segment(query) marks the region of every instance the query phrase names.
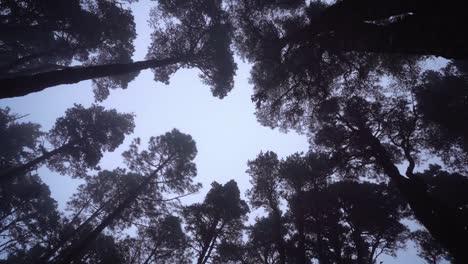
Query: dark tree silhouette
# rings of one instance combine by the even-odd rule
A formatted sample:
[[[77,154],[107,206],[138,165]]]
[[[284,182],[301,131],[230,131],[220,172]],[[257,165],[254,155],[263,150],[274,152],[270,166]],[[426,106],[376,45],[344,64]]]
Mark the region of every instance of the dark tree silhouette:
[[[414,88],[419,111],[424,128],[428,143],[432,150],[440,155],[447,165],[449,164],[460,170],[466,170],[468,163],[468,124],[459,120],[468,120],[468,102],[466,99],[468,95],[468,70],[466,66],[466,62],[455,61],[448,64],[441,72],[437,71],[427,71],[422,78],[421,84]],[[454,144],[458,148],[453,148]]]
[[[82,260],[77,261],[73,262],[82,264],[89,263],[103,263],[110,264],[114,263],[121,264],[125,263],[120,247],[117,243],[116,237],[112,235],[100,234],[94,241],[90,242],[88,246],[88,250],[84,254]],[[82,234],[85,234],[91,231],[93,227],[90,225],[85,225],[82,230]],[[36,258],[34,263],[38,263]]]
[[[409,235],[408,229],[400,222],[406,214],[406,205],[393,190],[382,184],[380,185],[368,183],[344,182],[339,182],[330,185],[328,191],[331,192],[331,197],[336,197],[337,201],[337,206],[332,209],[340,208],[342,211],[341,219],[348,225],[348,241],[353,247],[353,255],[355,255],[357,263],[366,263],[370,264],[377,263],[377,258],[382,254],[396,256],[396,251],[403,248]]]
[[[43,1],[22,0],[18,1],[1,1],[0,10],[4,11],[0,23],[0,27],[2,31],[0,50],[2,54],[2,61],[0,65],[0,78],[7,78],[17,76],[25,76],[57,70],[70,68],[71,62],[75,66],[86,66],[113,63],[129,63],[134,50],[133,42],[136,36],[135,27],[132,14],[127,5],[115,1],[93,0],[85,1],[73,0],[66,3],[59,1]],[[137,74],[128,74],[111,78],[98,79],[94,80],[96,97],[101,100],[108,90],[117,86],[125,87]],[[13,85],[10,89],[17,88]]]
[[[343,92],[363,89],[373,85],[375,89],[379,88],[375,83],[376,79],[387,77],[398,81],[414,79],[420,57],[395,54],[359,52],[351,52],[339,50],[330,50],[316,42],[314,38],[302,42],[292,43],[282,40],[287,36],[295,33],[308,22],[319,16],[321,10],[325,9],[323,2],[311,1],[310,5],[300,1],[271,2],[267,1],[238,1],[233,7],[234,20],[236,27],[235,39],[237,51],[254,65],[251,71],[251,81],[254,85],[254,94],[251,99],[260,107],[268,107],[272,111],[280,112],[292,120],[296,117],[291,112],[306,111],[301,104],[307,104],[309,97],[323,98],[335,93],[333,87],[340,86]],[[296,99],[298,103],[283,104],[284,100]]]
[[[138,147],[139,143],[139,139],[135,140],[128,151],[123,154],[126,159],[130,169],[135,172],[146,172],[138,178],[141,179],[133,186],[127,186],[127,191],[115,198],[112,202],[111,207],[101,218],[93,229],[64,249],[56,259],[55,263],[68,263],[75,260],[80,260],[86,252],[89,244],[97,239],[103,230],[114,225],[119,218],[131,217],[129,209],[134,207],[138,209],[144,209],[145,207],[139,205],[152,203],[160,204],[165,201],[157,198],[164,193],[172,193],[183,195],[186,191],[195,192],[200,186],[193,184],[193,178],[196,174],[195,164],[192,162],[196,154],[196,148],[195,143],[189,135],[186,135],[174,129],[174,130],[158,137],[152,137],[149,142],[147,152],[146,150],[139,152]],[[154,204],[149,208],[157,209]],[[144,195],[148,195],[146,199]],[[134,205],[137,201],[138,205]]]
[[[247,171],[251,178],[252,188],[248,190],[247,194],[249,201],[253,208],[264,208],[269,213],[273,223],[272,236],[279,255],[279,264],[286,264],[286,244],[284,236],[286,232],[286,229],[284,225],[283,214],[282,210],[280,208],[280,190],[279,167],[278,169],[279,161],[276,153],[270,152],[260,153],[255,160],[247,162],[249,168]]]
[[[460,136],[443,142],[444,149],[434,149],[435,139],[426,134],[423,117],[429,112],[424,109],[423,100],[416,100],[420,84],[429,89],[439,86],[437,78],[426,79],[426,83],[420,82],[421,70],[416,62],[420,57],[382,53],[359,52],[354,50],[330,49],[320,43],[320,37],[328,34],[321,31],[317,39],[293,42],[284,39],[295,34],[305,36],[299,29],[315,21],[318,28],[325,17],[337,10],[340,5],[349,7],[349,1],[341,1],[331,9],[321,3],[304,4],[300,1],[293,1],[286,5],[265,2],[243,1],[233,7],[238,29],[236,37],[237,48],[243,56],[253,63],[252,78],[254,93],[252,100],[256,103],[258,120],[264,125],[286,129],[294,129],[308,133],[314,148],[331,154],[343,176],[379,176],[375,171],[382,172],[392,181],[412,207],[417,217],[434,237],[449,250],[458,262],[465,263],[466,255],[460,243],[468,237],[459,213],[448,205],[441,204],[429,197],[424,185],[413,177],[415,167],[422,153],[429,150],[442,156],[447,163],[456,164],[455,160],[459,161],[458,169],[466,168],[464,155],[456,156],[452,153],[460,153]],[[357,11],[358,21],[367,14],[370,28],[376,26],[373,11],[380,7],[367,1],[361,1],[356,10],[369,4],[369,14]],[[404,162],[408,163],[406,175],[402,175],[396,166]],[[343,21],[344,26],[353,26],[353,21],[347,21],[349,16],[335,16]],[[463,87],[463,79],[457,76],[458,87]],[[459,88],[450,94],[463,94],[463,89]],[[396,26],[401,19],[396,19],[396,23],[388,21],[390,27]],[[445,218],[445,224],[437,220],[441,215]],[[464,108],[463,103],[456,103],[460,110]],[[388,18],[389,14],[385,13],[379,19]],[[337,28],[336,38],[341,34]],[[402,14],[397,10],[392,15]],[[459,126],[454,130],[462,131]],[[337,45],[344,44],[336,40]],[[447,122],[441,126],[450,126]],[[455,103],[456,99],[447,100]],[[445,12],[448,7],[440,11]],[[450,75],[457,75],[446,71]]]
[[[139,225],[138,236],[135,238],[128,238],[123,241],[122,242],[126,254],[124,258],[126,264],[141,264],[158,263],[163,264],[176,263],[187,264],[191,263],[190,258],[190,253],[188,250],[188,238],[184,232],[181,225],[181,221],[177,216],[167,215],[162,217],[150,219],[149,221],[149,225]]]
[[[289,243],[292,244],[293,252],[292,257],[295,263],[300,263],[305,264],[309,262],[310,257],[307,256],[306,243],[306,224],[307,212],[309,209],[308,202],[309,198],[307,193],[312,190],[318,191],[326,187],[328,179],[333,171],[331,164],[326,156],[311,152],[304,157],[297,153],[288,157],[280,162],[279,167],[279,175],[282,187],[282,196],[287,201],[289,209],[288,214],[296,232]]]
[[[64,117],[58,118],[54,126],[47,134],[47,140],[55,148],[48,152],[44,146],[34,146],[43,152],[39,156],[35,156],[21,164],[5,167],[1,173],[1,181],[7,181],[12,179],[23,173],[30,171],[42,163],[47,162],[48,167],[63,174],[70,174],[76,177],[83,177],[88,168],[96,168],[105,151],[113,151],[122,143],[126,135],[132,133],[134,128],[133,115],[120,113],[115,110],[106,110],[100,106],[94,105],[89,108],[85,108],[80,105],[75,105],[74,107],[67,110]],[[30,136],[35,138],[35,133]]]
[[[249,162],[249,171],[254,180],[254,188],[249,191],[249,195],[255,198],[257,202],[261,201],[258,196],[252,196],[254,190],[259,194],[259,186],[270,186],[274,183],[278,204],[286,203],[287,207],[286,213],[282,219],[282,228],[286,230],[280,235],[285,247],[285,258],[287,263],[309,263],[313,260],[317,260],[321,263],[376,263],[378,257],[382,254],[395,255],[396,251],[404,246],[408,236],[408,230],[400,221],[406,214],[406,204],[400,199],[396,193],[386,186],[368,183],[348,182],[340,182],[332,183],[332,176],[335,172],[334,163],[325,155],[312,152],[305,155],[295,154],[279,161],[273,152],[260,153],[256,160]],[[274,233],[262,236],[263,228],[269,228],[268,232],[275,232],[275,215],[265,206],[270,212],[268,218],[262,218],[252,228],[249,241],[244,245],[244,251],[245,259],[253,258],[264,263],[281,263],[280,252],[279,248],[275,246],[277,238]],[[250,249],[252,243],[259,245],[258,249]],[[266,183],[260,184],[260,178],[270,180]]]
[[[129,4],[138,0],[71,0],[66,4],[57,0],[0,0],[0,99],[25,95],[58,85],[93,80],[96,101],[104,100],[113,88],[125,88],[142,70],[151,69],[155,80],[167,84],[174,73],[181,68],[198,68],[202,82],[211,87],[213,96],[223,98],[232,88],[236,65],[233,58],[234,51],[253,64],[251,75],[258,120],[263,125],[297,130],[308,135],[311,144],[310,151],[281,159],[273,152],[261,153],[247,164],[252,186],[246,193],[253,208],[267,211],[248,227],[244,226],[249,208],[241,196],[236,182],[232,180],[225,184],[213,183],[203,202],[181,206],[179,198],[197,191],[202,186],[194,183],[196,147],[191,137],[175,130],[149,140],[147,150],[139,150],[140,139],[135,139],[123,155],[128,168],[101,171],[98,165],[105,152],[114,151],[134,129],[133,116],[93,105],[89,109],[77,104],[67,111],[48,133],[41,132],[39,125],[20,121],[24,117],[12,114],[8,108],[0,110],[0,247],[1,263],[132,263],[136,264],[165,263],[275,264],[298,263],[376,264],[382,254],[394,256],[410,238],[417,244],[419,256],[432,264],[445,260],[468,264],[468,253],[465,245],[468,238],[468,181],[465,175],[468,167],[468,82],[468,40],[459,29],[468,22],[462,4],[457,1],[345,0],[331,2],[292,0],[285,1],[159,0],[150,12],[151,40],[145,60],[132,62],[135,27]],[[66,216],[59,213],[47,187],[33,171],[43,164],[60,173],[85,180],[69,201]],[[451,60],[439,70],[425,70],[427,56],[441,56]],[[425,227],[411,233],[402,222],[403,218],[416,219]],[[450,172],[436,164],[419,173],[417,165],[439,159]],[[137,230],[134,235],[121,236],[130,229]],[[97,175],[87,175],[91,170],[98,170]]]
[[[0,145],[2,146],[0,149],[0,167],[2,171],[5,168],[17,166],[26,162],[29,160],[33,159],[38,149],[41,136],[45,135],[40,130],[40,125],[29,122],[18,122],[23,117],[11,113],[9,108],[0,109]]]
[[[232,180],[223,185],[216,182],[212,182],[212,187],[205,197],[203,203],[198,203],[185,207],[183,213],[187,231],[191,236],[191,243],[196,252],[196,263],[201,264],[210,263],[210,259],[217,253],[216,250],[221,241],[231,243],[239,242],[244,227],[243,223],[246,219],[246,215],[249,211],[249,207],[247,206],[246,202],[241,199],[239,190],[236,181]]]
[[[278,263],[279,261],[278,251],[275,246],[275,238],[271,234],[272,230],[274,230],[274,222],[270,213],[269,217],[264,217],[256,219],[255,224],[248,228],[248,240],[246,244],[246,248],[247,250],[246,255],[247,263],[260,263],[269,264]]]
[[[385,88],[398,86],[402,90],[414,90],[420,104],[417,108],[418,114],[430,118],[432,109],[441,109],[436,114],[439,118],[456,110],[463,115],[466,111],[462,99],[465,93],[466,79],[452,71],[446,71],[444,80],[452,80],[449,85],[455,87],[439,99],[441,103],[430,103],[431,93],[435,99],[437,91],[444,91],[441,76],[437,77],[437,73],[427,73],[422,84],[417,83],[422,74],[418,64],[422,57],[400,54],[389,54],[393,52],[375,53],[328,49],[326,45],[321,45],[320,38],[328,34],[333,38],[340,38],[334,29],[326,29],[328,33],[320,31],[317,38],[300,30],[311,25],[318,28],[335,22],[346,27],[353,27],[354,22],[362,24],[364,18],[368,27],[380,26],[385,27],[391,25],[381,25],[375,21],[405,13],[405,9],[412,10],[413,15],[404,18],[407,20],[423,18],[416,12],[434,12],[440,5],[436,3],[432,6],[421,3],[415,7],[413,1],[402,3],[391,1],[376,5],[368,1],[358,1],[351,6],[351,1],[340,1],[331,7],[319,2],[290,1],[282,2],[254,1],[239,1],[232,5],[236,30],[236,45],[238,52],[254,64],[251,74],[255,92],[251,99],[257,104],[257,116],[260,122],[266,125],[300,129],[308,126],[304,117],[309,116],[318,107],[316,102],[335,95],[350,97],[356,94],[365,97],[379,90],[386,92]],[[433,142],[437,153],[447,160],[457,160],[465,164],[458,165],[458,169],[466,167],[466,157],[457,149],[465,144],[460,134],[464,132],[463,122],[452,122],[450,118],[443,118],[444,122],[438,123],[433,119],[427,127],[434,137],[427,136],[425,140]],[[448,5],[440,9],[441,13],[455,10],[456,5]],[[286,40],[293,35],[306,36],[298,42]],[[466,68],[462,62],[457,62],[460,73]],[[354,29],[345,31],[352,35],[359,29]],[[332,42],[340,45],[347,41],[336,40]],[[440,18],[448,15],[445,13],[435,17]],[[403,20],[394,18],[396,24]],[[378,40],[386,41],[385,37],[379,37]],[[449,101],[451,108],[445,107]],[[338,15],[347,13],[354,15]],[[368,37],[371,44],[372,37]],[[434,23],[446,23],[438,21]]]
[[[82,261],[74,262],[79,264],[90,263],[103,263],[110,264],[112,263],[123,264],[123,256],[119,247],[116,243],[114,236],[101,234],[98,238],[89,245],[89,249],[86,253]],[[41,255],[48,250],[47,248],[41,245],[36,245],[26,250],[18,250],[8,256],[7,260],[0,261],[0,263],[10,264],[17,263],[22,263],[26,264],[31,263],[47,263],[45,262],[40,262]],[[83,232],[88,232],[92,227],[88,225],[83,228]],[[60,235],[60,228],[57,228],[53,231],[57,233],[53,235]]]
[[[16,181],[0,186],[0,193],[1,200],[0,209],[0,252],[3,256],[7,254],[12,255],[19,254],[33,246],[38,245],[44,246],[49,244],[59,223],[60,219],[56,203],[50,196],[50,192],[48,186],[41,182],[40,178],[36,175],[25,175]]]
[[[65,249],[74,243],[78,243],[81,238],[86,236],[93,231],[94,227],[100,223],[99,221],[114,210],[116,205],[122,202],[123,199],[143,181],[142,176],[134,173],[127,173],[122,169],[116,169],[112,171],[101,171],[95,176],[89,176],[85,178],[86,183],[79,186],[77,191],[68,203],[68,208],[72,213],[71,219],[64,219],[64,223],[62,228],[58,230],[59,234],[58,239],[38,257],[37,263],[44,263],[53,262],[53,260],[62,254]],[[107,226],[113,230],[123,230],[136,222],[136,220],[146,215],[149,207],[152,213],[161,208],[157,202],[143,202],[139,201],[126,208],[124,212],[125,217],[121,216],[115,221]],[[160,195],[148,192],[141,195]],[[148,212],[148,217],[152,214]],[[88,254],[88,251],[84,254]]]
[[[382,1],[378,4],[372,1],[366,0],[355,1],[351,0],[333,1],[329,4],[321,1],[251,1],[234,1],[233,8],[239,10],[240,17],[252,33],[257,30],[265,32],[279,33],[279,37],[270,39],[277,47],[310,46],[320,53],[321,51],[332,52],[395,53],[413,55],[429,55],[442,56],[452,59],[468,59],[466,48],[467,40],[459,34],[459,26],[466,24],[467,20],[463,13],[461,4],[455,0],[444,3],[434,1]],[[314,58],[312,54],[307,54],[308,59]]]
[[[468,223],[468,195],[466,191],[468,188],[468,178],[464,175],[457,173],[450,173],[444,170],[438,165],[430,164],[428,169],[420,173],[414,174],[418,177],[427,185],[428,192],[433,198],[439,202],[450,205],[458,210],[462,223]],[[419,256],[423,258],[430,263],[437,263],[443,259],[448,259],[453,260],[448,251],[425,230],[420,230],[413,234],[413,238],[418,245],[419,249]]]
[[[1,91],[0,98],[5,98],[25,95],[33,92],[37,92],[52,86],[75,83],[85,80],[138,72],[145,69],[153,69],[156,81],[167,83],[170,75],[180,68],[198,68],[201,72],[200,76],[205,83],[210,85],[214,96],[222,98],[232,89],[236,67],[230,47],[232,34],[232,27],[227,13],[222,9],[222,1],[200,0],[187,2],[173,1],[159,1],[157,7],[152,8],[150,25],[155,29],[152,35],[152,43],[148,52],[146,61],[113,63],[105,62],[95,65],[80,67],[73,67],[29,75],[23,75],[5,78],[0,80]],[[109,92],[107,88],[114,85],[101,85],[102,89],[98,90],[96,98],[100,100],[106,98]]]
[[[439,200],[445,203],[450,204],[454,207],[458,208],[465,211],[465,215],[468,217],[468,213],[467,209],[468,203],[468,195],[465,190],[468,188],[468,179],[466,176],[459,173],[450,173],[446,171],[442,170],[441,166],[434,164],[430,164],[428,169],[420,173],[416,173],[415,176],[419,178],[428,185],[428,192],[433,196]]]
[[[317,146],[331,152],[335,159],[346,172],[353,171],[358,171],[362,172],[372,170],[382,171],[396,187],[404,198],[408,201],[416,217],[428,230],[454,257],[455,261],[462,263],[466,256],[461,242],[468,236],[461,212],[449,203],[440,202],[429,194],[425,183],[413,174],[419,153],[424,149],[425,142],[421,137],[418,130],[418,114],[411,109],[405,98],[387,99],[373,102],[359,97],[352,98],[335,98],[325,102],[317,113],[317,118],[311,129],[316,131],[314,138]],[[396,166],[406,160],[408,165],[404,177]]]
[[[448,260],[448,254],[444,248],[439,244],[431,237],[429,233],[423,230],[419,230],[412,233],[412,237],[418,245],[418,255],[422,258],[429,264],[437,264],[444,260]]]

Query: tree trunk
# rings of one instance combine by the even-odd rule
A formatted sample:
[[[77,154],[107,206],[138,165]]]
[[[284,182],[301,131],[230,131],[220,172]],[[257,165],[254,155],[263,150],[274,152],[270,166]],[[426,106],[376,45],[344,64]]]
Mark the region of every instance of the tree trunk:
[[[284,44],[313,41],[319,43],[322,49],[343,52],[355,51],[360,52],[391,53],[404,54],[418,56],[429,55],[442,56],[449,59],[468,59],[468,40],[460,31],[460,27],[468,22],[464,11],[463,2],[457,1],[449,1],[450,3],[440,1],[398,0],[373,1],[367,0],[345,0],[340,1],[324,10],[321,15],[311,21],[303,31],[296,33],[283,39]],[[396,15],[405,15],[405,18],[395,19],[390,23],[388,19]]]
[[[304,213],[304,209],[305,201],[303,198],[303,194],[302,192],[298,194],[297,193],[297,198],[295,202],[296,204],[295,223],[298,234],[297,263],[298,264],[306,264],[307,262],[306,252],[305,241],[305,226],[304,219],[305,221]]]
[[[201,264],[204,263],[205,255],[207,255],[207,252],[209,248],[214,235],[212,236],[211,236],[205,241],[204,242],[202,249],[197,259],[197,264]],[[219,222],[219,220],[217,217],[216,219],[211,225],[209,230],[213,230],[211,231],[212,235],[214,233]]]
[[[130,193],[124,201],[118,205],[116,209],[112,211],[109,215],[102,220],[102,221],[95,229],[82,239],[78,240],[76,243],[71,245],[62,255],[57,258],[59,260],[55,263],[67,264],[72,262],[81,258],[82,254],[86,251],[87,247],[96,239],[103,230],[113,222],[116,218],[120,216],[125,209],[134,201],[147,186],[150,182],[153,177],[154,177],[171,161],[172,157],[170,157],[153,171],[153,173],[146,178],[134,191]]]
[[[202,263],[200,264],[206,264],[209,259],[209,258],[214,247],[219,234],[222,230],[224,227],[226,223],[224,221],[219,229],[220,230],[215,231],[215,233],[214,237],[213,237],[208,250],[205,257],[204,258]]]
[[[379,140],[372,135],[369,129],[361,128],[359,132],[362,139],[368,142],[375,159],[378,164],[390,178],[393,183],[407,201],[414,213],[416,217],[438,242],[448,250],[457,264],[468,263],[468,252],[466,249],[466,242],[468,239],[468,230],[466,229],[467,223],[463,222],[463,219],[457,209],[451,207],[436,200],[428,194],[424,183],[413,177],[409,178],[402,176],[386,150],[382,145]]]
[[[342,1],[338,1],[328,7],[318,16],[314,20],[313,18],[309,24],[314,25],[314,28],[329,28],[335,25],[342,25],[356,22],[381,20],[389,17],[407,13],[409,12],[413,12],[417,9],[419,0],[382,0],[378,1],[370,0],[344,0]]]
[[[21,165],[17,167],[7,169],[4,172],[0,173],[0,184],[4,184],[4,183],[9,181],[16,177],[20,176],[23,173],[29,172],[30,171],[36,166],[54,156],[61,153],[73,144],[71,142],[44,154],[41,156],[30,161],[25,164]]]
[[[298,243],[298,256],[297,261],[298,259],[298,264],[307,264],[306,250],[305,245],[305,241],[304,226],[305,225],[301,224],[298,229],[299,240]]]
[[[150,253],[149,255],[143,263],[144,264],[149,264],[151,260],[156,252],[158,248],[159,247],[155,247]]]
[[[282,264],[286,264],[286,255],[285,242],[283,238],[281,233],[282,229],[281,216],[279,209],[280,208],[275,207],[271,209],[273,209],[274,225],[274,229],[276,230],[273,230],[278,250],[279,258],[279,263]]]
[[[327,35],[318,38],[324,48],[339,51],[349,51],[404,54],[418,56],[431,55],[440,56],[450,59],[468,59],[468,50],[465,48],[468,43],[466,39],[456,32],[456,24],[463,22],[449,22],[441,23],[445,18],[441,17],[437,18],[427,18],[429,21],[417,16],[405,18],[403,21],[384,26],[360,22],[343,25],[336,29],[333,36]]]
[[[368,253],[368,249],[365,245],[363,240],[361,236],[361,233],[357,227],[353,227],[355,228],[352,231],[352,236],[356,247],[357,259],[357,263],[360,264],[369,264],[369,262],[367,259]]]
[[[209,247],[211,240],[211,239],[207,241],[206,241],[203,246],[201,251],[197,259],[197,264],[202,264],[205,257],[207,251]]]
[[[75,260],[80,258],[86,249],[88,245],[94,241],[104,229],[112,223],[117,217],[121,215],[124,210],[133,202],[138,195],[141,190],[144,189],[149,181],[147,180],[137,188],[135,192],[134,192],[100,223],[95,229],[76,245],[72,245],[68,254],[67,254],[61,259],[59,259],[58,263],[70,263]]]
[[[116,75],[120,75],[140,71],[145,69],[161,67],[186,61],[189,58],[185,57],[183,58],[170,58],[158,60],[154,59],[150,60],[127,63],[108,64],[102,65],[82,67],[73,67],[60,70],[45,72],[32,75],[18,76],[10,78],[0,79],[0,99],[22,96],[35,92],[41,91],[49,87],[65,84],[71,84],[86,80]]]
[[[108,204],[109,203],[105,203],[99,208],[90,216],[82,223],[75,229],[70,233],[65,233],[60,239],[58,243],[52,248],[48,251],[35,262],[36,264],[40,264],[47,263],[51,257],[53,257],[59,250],[61,248],[71,239],[77,234],[87,225],[99,215],[102,211]],[[72,221],[71,220],[70,225],[76,219],[78,215],[76,215]],[[67,232],[66,228],[63,232]]]
[[[318,233],[317,236],[317,240],[314,249],[317,253],[317,258],[320,264],[330,264],[333,262],[332,261],[328,254],[324,253],[328,251],[327,247],[328,246],[324,245],[324,241],[323,237],[321,233]]]

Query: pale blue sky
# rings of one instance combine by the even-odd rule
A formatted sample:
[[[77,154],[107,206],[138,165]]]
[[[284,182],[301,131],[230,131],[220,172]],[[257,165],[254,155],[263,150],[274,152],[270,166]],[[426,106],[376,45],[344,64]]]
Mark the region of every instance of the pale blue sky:
[[[293,132],[286,134],[259,125],[254,117],[254,106],[251,102],[252,87],[248,82],[250,66],[238,60],[238,69],[233,91],[222,100],[213,97],[208,87],[202,84],[198,77],[198,72],[194,70],[181,70],[172,77],[170,86],[154,82],[152,72],[148,70],[141,72],[135,81],[131,82],[126,90],[119,89],[112,91],[108,99],[101,104],[107,108],[115,108],[122,112],[133,112],[136,116],[136,128],[134,134],[127,137],[124,143],[115,152],[106,154],[101,164],[101,168],[112,169],[118,166],[123,166],[121,155],[133,138],[139,136],[144,143],[151,136],[158,136],[174,128],[191,135],[197,143],[198,153],[196,160],[198,171],[197,180],[205,186],[199,194],[184,199],[189,203],[200,200],[208,190],[212,181],[224,183],[231,179],[237,181],[243,195],[249,187],[249,176],[245,173],[247,160],[254,159],[259,152],[269,150],[275,151],[281,158],[296,152],[307,151],[308,147],[306,137]],[[63,115],[66,109],[76,103],[88,106],[94,102],[90,81],[86,81],[75,85],[59,86],[20,98],[8,99],[0,101],[0,107],[10,107],[14,113],[29,114],[24,120],[40,123],[45,131],[51,127],[57,118]],[[149,10],[154,3],[147,0],[134,4],[134,11],[138,35],[134,60],[144,59],[149,42],[150,30],[147,25]],[[50,187],[53,197],[59,202],[59,207],[63,209],[66,201],[80,182],[41,168],[39,172],[42,178]],[[425,263],[415,256],[415,250],[411,249],[407,252],[402,252],[397,259],[382,257],[383,263]]]

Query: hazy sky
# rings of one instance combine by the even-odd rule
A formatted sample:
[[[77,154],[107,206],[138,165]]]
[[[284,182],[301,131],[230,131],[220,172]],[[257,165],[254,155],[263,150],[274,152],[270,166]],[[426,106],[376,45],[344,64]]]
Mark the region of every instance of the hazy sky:
[[[197,180],[205,186],[199,194],[186,198],[186,202],[198,201],[202,199],[210,187],[211,182],[216,181],[224,183],[231,179],[236,180],[243,196],[249,187],[249,176],[245,173],[247,160],[254,159],[259,152],[270,150],[275,151],[281,158],[296,152],[307,151],[308,145],[305,137],[292,132],[285,134],[259,125],[254,115],[254,106],[251,101],[252,87],[248,82],[250,66],[237,59],[238,67],[234,90],[222,100],[213,97],[208,87],[202,84],[198,77],[198,72],[194,70],[181,70],[172,77],[170,85],[153,82],[152,71],[142,71],[135,81],[131,82],[126,90],[119,89],[111,91],[110,97],[101,104],[107,108],[115,108],[121,112],[133,112],[136,116],[136,126],[134,134],[127,137],[124,143],[115,152],[106,154],[100,166],[108,170],[123,165],[121,155],[133,138],[140,137],[144,143],[152,136],[157,136],[176,128],[183,132],[191,135],[197,143],[198,153],[196,160],[198,171]],[[57,118],[63,115],[66,109],[72,107],[74,103],[81,104],[87,107],[94,102],[91,83],[87,81],[75,85],[59,86],[47,89],[42,92],[15,99],[0,100],[0,107],[10,107],[14,113],[29,114],[24,120],[41,124],[44,131],[49,130]],[[141,1],[133,6],[137,31],[135,60],[143,60],[149,41],[150,30],[147,25],[149,9],[155,2]],[[41,177],[50,187],[53,197],[58,201],[60,209],[64,209],[65,203],[80,182],[41,168],[39,172]],[[390,257],[381,258],[386,263],[425,263],[416,257],[414,248],[399,255],[398,260]]]

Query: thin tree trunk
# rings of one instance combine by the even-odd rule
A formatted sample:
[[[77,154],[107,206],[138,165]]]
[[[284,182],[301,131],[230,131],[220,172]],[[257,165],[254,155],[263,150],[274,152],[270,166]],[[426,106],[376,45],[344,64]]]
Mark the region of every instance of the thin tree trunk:
[[[30,215],[28,215],[24,217],[17,218],[13,220],[9,223],[1,228],[0,230],[0,234],[7,230],[12,226],[19,222],[28,218],[32,216]]]
[[[204,243],[202,247],[202,249],[197,259],[197,264],[202,264],[204,260],[205,256],[207,253],[207,252],[212,240],[212,235],[208,240],[204,241]],[[215,230],[218,223],[219,223],[219,219],[216,218],[216,219],[212,224],[210,227],[210,231],[211,230]],[[211,232],[213,233],[215,231]]]
[[[361,232],[359,231],[357,227],[354,227],[352,231],[352,236],[356,247],[357,259],[357,263],[360,264],[368,264],[367,256],[368,250],[366,246],[365,248],[364,242],[361,236]]]
[[[281,234],[282,228],[281,219],[281,215],[279,209],[280,208],[275,207],[271,209],[273,209],[275,230],[273,230],[274,234],[275,234],[275,238],[278,249],[279,259],[279,263],[281,264],[285,264],[286,262],[286,257],[285,242]]]
[[[149,264],[152,259],[155,255],[158,249],[161,245],[163,241],[161,238],[158,238],[158,239],[157,243],[154,244],[154,248],[153,249],[143,263],[144,264]]]
[[[90,233],[83,239],[79,240],[76,244],[71,245],[67,251],[60,257],[58,259],[57,263],[67,264],[71,262],[80,258],[87,248],[99,235],[103,230],[113,222],[116,218],[120,216],[125,209],[140,195],[141,191],[145,189],[150,182],[152,178],[156,176],[172,159],[172,157],[170,157],[154,170],[152,174],[147,177],[133,192],[129,194],[125,200],[117,206],[117,208],[113,211]]]
[[[38,259],[37,264],[46,263],[47,263],[49,259],[57,253],[59,249],[63,247],[66,243],[67,242],[77,234],[87,225],[99,215],[107,204],[108,203],[105,203],[82,223],[75,229],[69,234],[65,233],[65,234],[55,246],[44,255]],[[78,213],[70,223],[71,224],[77,217],[79,213]],[[83,210],[80,210],[80,214],[81,212]]]
[[[29,172],[30,171],[36,166],[54,156],[61,153],[73,144],[70,142],[62,146],[44,154],[41,156],[30,161],[25,164],[18,166],[19,167],[10,168],[0,174],[0,184],[4,184],[6,182],[11,180],[16,177],[20,176],[23,173]]]
[[[296,227],[298,234],[298,244],[297,263],[300,264],[306,264],[307,262],[306,252],[305,241],[305,226],[304,219],[305,221],[304,212],[304,208],[305,202],[303,198],[303,194],[300,190],[298,194],[298,196],[295,200],[296,205],[295,222]]]
[[[12,215],[17,211],[20,209],[17,207],[16,208],[12,210],[12,211],[8,213],[4,216],[1,217],[0,222],[0,223],[8,217]]]
[[[209,245],[210,244],[205,244],[204,246],[203,244],[202,250],[199,255],[197,259],[197,264],[202,264],[204,259],[204,257],[208,249]]]
[[[299,254],[298,255],[298,264],[306,264],[307,262],[306,252],[305,243],[305,239],[304,228],[303,224],[300,224],[298,231],[299,236],[298,247]]]
[[[220,230],[214,231],[216,232],[213,238],[212,237],[211,245],[210,245],[207,253],[203,260],[202,264],[206,264],[211,255],[211,253],[213,249],[219,234],[222,230],[224,227],[226,223],[224,221],[219,229]]]
[[[374,256],[377,254],[375,254],[378,246],[379,245],[380,235],[376,238],[376,239],[374,243],[371,248],[368,258],[369,258],[369,263],[371,264],[375,264],[378,256]]]
[[[143,263],[144,264],[149,264],[151,260],[156,252],[158,248],[156,246],[150,253],[149,255]]]
[[[45,72],[32,75],[18,76],[10,78],[0,79],[0,99],[22,96],[35,92],[41,91],[49,87],[65,84],[71,84],[86,80],[116,75],[120,75],[140,71],[145,69],[161,67],[186,61],[188,57],[182,58],[169,58],[158,60],[157,59],[127,63],[108,64],[102,65],[82,67],[73,67],[60,70]]]

